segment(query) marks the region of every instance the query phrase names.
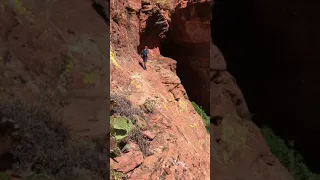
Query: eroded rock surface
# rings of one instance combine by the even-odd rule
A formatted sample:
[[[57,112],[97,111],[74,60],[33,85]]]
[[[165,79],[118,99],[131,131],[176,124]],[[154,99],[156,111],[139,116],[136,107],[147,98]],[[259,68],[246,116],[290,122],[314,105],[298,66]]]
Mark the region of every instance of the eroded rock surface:
[[[168,4],[158,4],[154,1],[144,0],[140,2],[141,6],[136,5],[133,9],[137,14],[124,14],[119,20],[113,19],[111,23],[111,43],[114,59],[111,63],[111,92],[124,95],[136,106],[141,106],[148,100],[152,100],[155,104],[153,113],[146,114],[149,126],[145,134],[148,138],[150,154],[143,157],[143,162],[137,167],[125,175],[131,180],[145,179],[172,179],[176,178],[181,179],[210,179],[210,171],[209,134],[207,133],[201,118],[194,110],[185,89],[176,73],[177,63],[175,59],[161,56],[160,47],[161,41],[167,37],[170,28],[172,24],[172,14],[177,4],[168,0]],[[150,49],[150,54],[147,71],[143,70],[139,64],[141,58],[137,53],[143,45],[148,45]],[[129,3],[119,3],[111,4],[111,16],[115,17],[115,14],[125,12],[127,8],[139,1],[129,1]],[[132,46],[127,44],[136,40]],[[130,30],[126,29],[130,26]],[[138,41],[135,37],[139,37]]]

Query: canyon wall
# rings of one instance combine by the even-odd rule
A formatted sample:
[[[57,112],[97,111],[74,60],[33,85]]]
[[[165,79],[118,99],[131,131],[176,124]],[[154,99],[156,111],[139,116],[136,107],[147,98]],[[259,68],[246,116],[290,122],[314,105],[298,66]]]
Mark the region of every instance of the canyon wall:
[[[315,1],[262,1],[264,0],[240,2],[239,1],[218,1],[214,13],[216,17],[214,21],[214,40],[224,54],[228,62],[229,71],[235,76],[243,92],[250,109],[255,114],[253,121],[259,125],[265,124],[270,126],[276,133],[287,140],[294,140],[296,148],[301,152],[310,165],[316,167],[319,160],[315,155],[319,150],[318,142],[310,140],[310,137],[314,137],[318,129],[319,129],[317,103],[320,97],[318,92],[320,87],[316,80],[319,74],[317,68],[319,64],[318,60],[319,56],[318,52],[320,48],[318,32],[319,28],[317,21],[319,8],[319,3]]]
[[[153,112],[145,114],[144,119],[148,124],[147,131],[155,135],[147,141],[151,154],[142,157],[139,155],[143,149],[137,150],[132,150],[133,154],[127,153],[123,153],[117,160],[118,162],[111,160],[111,164],[113,169],[124,173],[127,178],[132,179],[210,179],[210,145],[209,134],[200,116],[194,109],[189,99],[187,91],[184,87],[184,84],[177,74],[177,65],[188,62],[189,61],[179,60],[167,56],[162,52],[163,42],[170,38],[169,33],[174,26],[178,24],[173,22],[173,16],[176,11],[195,4],[185,1],[181,2],[171,1],[132,0],[132,1],[123,2],[111,1],[110,41],[111,67],[110,69],[111,95],[120,95],[130,101],[135,108],[143,107],[144,103],[151,99],[155,103]],[[142,60],[139,53],[146,44],[149,48],[149,54],[147,66],[149,68],[145,71],[139,64]],[[206,21],[209,21],[209,11],[207,11],[207,17]],[[206,62],[210,59],[207,51]],[[209,31],[208,25],[206,25],[208,35]],[[179,24],[183,27],[185,24]]]
[[[196,102],[204,108],[207,113],[209,113],[210,102],[208,98],[210,96],[209,77],[210,40],[210,1],[200,1],[196,4],[191,1],[184,5],[182,4],[178,7],[172,15],[170,28],[166,39],[161,43],[161,54],[174,58],[178,62],[177,73],[186,89],[191,100]]]
[[[282,166],[275,156],[271,152],[262,135],[259,128],[251,121],[252,117],[246,102],[246,98],[242,93],[242,89],[239,88],[238,82],[230,72],[234,68],[238,68],[243,62],[239,58],[237,62],[238,67],[233,66],[231,62],[237,59],[228,59],[231,57],[237,58],[237,54],[227,54],[232,50],[238,52],[243,49],[239,40],[245,40],[245,36],[240,33],[233,36],[223,36],[225,39],[221,38],[224,31],[231,32],[243,32],[241,23],[246,24],[247,19],[240,19],[243,17],[236,13],[230,18],[231,10],[238,9],[243,6],[236,6],[242,3],[251,7],[249,4],[241,2],[219,1],[213,6],[211,23],[212,37],[213,41],[211,45],[210,72],[210,113],[212,126],[211,147],[211,166],[213,169],[210,176],[214,179],[250,179],[254,180],[259,179],[268,179],[272,180],[281,179],[293,179],[286,168]],[[234,49],[223,49],[227,45],[224,41],[226,38]],[[235,27],[231,26],[222,26],[225,24],[231,24],[239,21],[239,26]],[[238,73],[245,73],[248,68],[239,69]],[[221,53],[220,48],[224,50],[225,56]],[[241,17],[233,19],[237,14]],[[240,8],[237,12],[246,10]],[[255,90],[253,85],[251,91]],[[250,75],[254,77],[255,73]],[[242,78],[248,77],[244,75]],[[229,17],[224,19],[222,17]]]

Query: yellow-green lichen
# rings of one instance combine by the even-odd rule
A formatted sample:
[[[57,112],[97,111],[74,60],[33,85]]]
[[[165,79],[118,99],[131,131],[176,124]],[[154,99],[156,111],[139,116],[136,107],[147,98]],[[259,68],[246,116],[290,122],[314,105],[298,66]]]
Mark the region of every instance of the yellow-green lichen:
[[[97,72],[91,72],[89,73],[85,73],[81,74],[83,75],[83,83],[86,85],[90,86],[96,84],[100,79],[100,74]]]

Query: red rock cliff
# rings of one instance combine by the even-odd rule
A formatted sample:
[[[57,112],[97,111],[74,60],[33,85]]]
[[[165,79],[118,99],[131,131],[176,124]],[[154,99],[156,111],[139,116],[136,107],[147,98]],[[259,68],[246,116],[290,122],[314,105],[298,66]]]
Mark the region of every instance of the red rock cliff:
[[[121,95],[130,100],[135,107],[140,107],[149,99],[153,100],[154,104],[154,113],[146,114],[144,118],[148,123],[149,144],[151,155],[147,155],[141,156],[141,147],[117,158],[118,163],[112,160],[111,163],[114,170],[122,172],[130,179],[157,179],[161,178],[170,179],[178,178],[185,179],[210,179],[210,150],[209,135],[206,131],[204,124],[200,116],[197,114],[188,98],[185,89],[176,73],[177,64],[176,60],[162,55],[160,46],[164,39],[168,38],[168,33],[173,25],[173,14],[183,8],[175,1],[165,1],[133,0],[125,2],[110,1],[111,12],[110,33],[111,53],[111,78],[111,93]],[[138,53],[144,45],[148,45],[150,52],[147,71],[143,70],[139,64],[141,58]],[[192,6],[195,4],[190,3],[186,6]],[[209,59],[209,53],[206,59]]]

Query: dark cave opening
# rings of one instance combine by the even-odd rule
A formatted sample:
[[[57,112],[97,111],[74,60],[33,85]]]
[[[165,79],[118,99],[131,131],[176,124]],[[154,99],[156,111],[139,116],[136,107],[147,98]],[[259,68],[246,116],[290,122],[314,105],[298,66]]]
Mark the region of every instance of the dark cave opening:
[[[320,166],[318,166],[320,159],[317,155],[320,149],[319,142],[314,139],[320,127],[318,108],[318,103],[320,99],[320,88],[315,77],[319,77],[319,74],[315,67],[319,67],[317,62],[313,59],[319,59],[318,50],[320,46],[315,36],[310,35],[312,31],[316,31],[311,17],[306,21],[303,20],[307,13],[312,14],[310,10],[304,12],[304,16],[297,15],[297,11],[288,10],[290,2],[285,1],[270,3],[269,6],[262,4],[268,2],[260,1],[217,0],[212,10],[213,16],[211,24],[213,41],[219,48],[225,57],[228,65],[228,70],[236,79],[238,84],[244,95],[250,110],[254,115],[253,120],[258,126],[267,125],[278,135],[285,140],[294,140],[296,149],[301,153],[310,169],[315,172],[320,172]],[[313,14],[318,10],[314,8]],[[301,42],[305,43],[302,47]],[[308,42],[304,39],[310,39]],[[308,6],[312,7],[309,2]],[[288,20],[291,24],[287,24]]]
[[[210,71],[209,66],[210,50],[210,26],[209,22],[210,18],[210,9],[209,2],[199,3],[188,2],[188,6],[185,8],[176,8],[173,12],[169,12],[171,18],[167,19],[164,15],[164,11],[155,9],[146,21],[146,27],[140,35],[140,43],[136,50],[140,53],[144,46],[148,46],[149,49],[154,49],[158,48],[162,56],[171,58],[177,61],[177,67],[176,72],[187,93],[189,100],[197,103],[209,116],[210,108],[210,81],[209,77]],[[192,28],[197,30],[190,32]]]
[[[184,87],[186,91],[190,101],[193,101],[203,108],[207,115],[209,115],[210,109],[210,93],[202,93],[199,89],[203,88],[206,81],[201,75],[192,62],[194,58],[198,56],[199,51],[196,51],[204,45],[195,44],[197,45],[176,43],[172,40],[170,30],[166,35],[167,38],[163,39],[161,43],[159,48],[162,56],[168,57],[173,59],[177,61],[177,67],[176,72],[181,81],[181,82]],[[205,51],[201,54],[206,53]],[[207,53],[209,57],[209,53],[207,52]],[[209,80],[208,83],[209,85]]]
[[[169,28],[161,42],[159,48],[161,55],[172,58],[177,61],[177,67],[176,72],[180,79],[186,91],[190,101],[194,101],[196,103],[209,115],[210,109],[210,50],[210,2],[195,3],[190,1],[185,8],[176,8],[171,17]]]

